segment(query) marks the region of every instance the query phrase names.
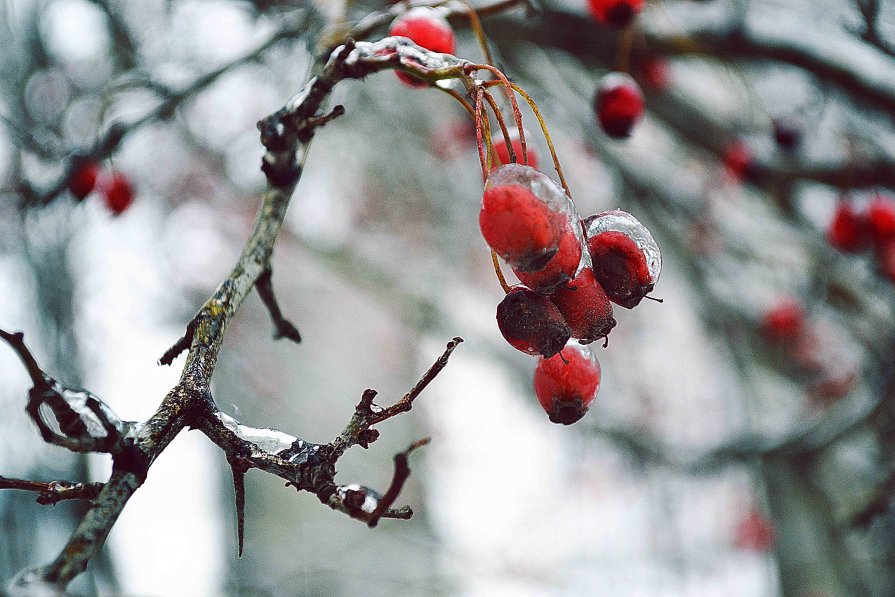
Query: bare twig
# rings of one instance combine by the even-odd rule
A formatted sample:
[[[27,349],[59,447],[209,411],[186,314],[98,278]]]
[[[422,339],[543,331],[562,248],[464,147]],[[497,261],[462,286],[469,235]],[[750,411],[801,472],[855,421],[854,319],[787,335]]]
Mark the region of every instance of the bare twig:
[[[38,493],[37,502],[43,505],[54,505],[60,501],[69,500],[86,500],[90,501],[95,499],[103,487],[103,483],[78,483],[67,481],[42,482],[10,478],[0,476],[0,490],[7,489],[30,491]]]
[[[297,343],[301,342],[301,337],[297,328],[283,316],[275,295],[272,282],[272,272],[271,268],[267,268],[259,277],[255,283],[255,287],[262,301],[267,308],[274,326],[274,339],[287,338]]]

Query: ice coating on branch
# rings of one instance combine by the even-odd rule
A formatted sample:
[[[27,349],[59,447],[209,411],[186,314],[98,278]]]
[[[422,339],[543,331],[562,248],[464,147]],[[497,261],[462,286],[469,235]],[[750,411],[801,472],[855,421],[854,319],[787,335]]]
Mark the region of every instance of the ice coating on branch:
[[[357,484],[350,484],[348,485],[340,486],[337,490],[340,501],[368,514],[372,514],[378,506],[381,498],[379,494],[370,489]]]
[[[266,428],[256,428],[242,424],[238,421],[222,412],[217,412],[216,415],[223,425],[243,440],[253,443],[261,450],[269,454],[277,456],[295,464],[303,464],[313,457],[319,446],[274,429]]]
[[[661,256],[659,248],[649,231],[632,215],[621,210],[613,210],[594,215],[584,221],[587,237],[587,244],[592,261],[595,276],[613,302],[627,308],[633,308],[651,291],[658,280],[661,272]]]

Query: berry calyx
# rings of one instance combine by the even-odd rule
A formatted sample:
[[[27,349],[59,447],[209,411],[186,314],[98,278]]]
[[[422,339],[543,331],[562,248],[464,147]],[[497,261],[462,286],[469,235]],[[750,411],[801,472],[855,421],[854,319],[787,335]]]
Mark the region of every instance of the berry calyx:
[[[548,294],[570,281],[574,276],[580,264],[583,251],[583,241],[580,237],[580,226],[570,225],[565,227],[559,242],[557,252],[543,268],[538,270],[529,272],[513,269],[516,275],[523,284],[542,294]]]
[[[568,199],[560,188],[545,175],[531,167],[518,164],[511,164],[495,168],[489,176],[483,196],[479,219],[480,227],[484,238],[491,248],[514,269],[526,272],[531,272],[543,269],[558,251],[560,241],[566,229],[570,226],[567,214],[569,209]]]
[[[805,312],[800,302],[793,298],[788,298],[781,301],[765,312],[762,318],[760,329],[768,340],[779,343],[789,343],[795,341],[805,331]]]
[[[629,309],[635,307],[654,288],[661,272],[661,256],[658,246],[649,231],[632,215],[619,209],[591,216],[584,223],[587,233],[587,247],[592,260],[594,275],[612,302]]]
[[[411,10],[396,19],[392,24],[389,30],[389,36],[406,37],[419,46],[430,51],[449,54],[453,54],[455,50],[455,39],[453,29],[437,10],[426,7],[420,7]],[[414,76],[404,72],[396,71],[397,77],[410,87],[425,87],[427,84]]]
[[[584,267],[574,279],[551,295],[550,299],[557,307],[572,331],[572,336],[582,344],[588,344],[602,338],[606,338],[616,324],[612,314],[612,305],[606,293],[595,277],[590,267]]]
[[[833,247],[846,252],[859,252],[867,246],[869,224],[866,217],[856,209],[850,201],[844,199],[839,201],[828,229],[827,234],[828,241]]]
[[[510,164],[511,162],[506,140],[502,135],[493,142],[494,151],[500,164]],[[509,137],[511,145],[516,157],[517,163],[523,164],[522,149],[519,130],[514,128],[509,130]],[[536,151],[529,142],[526,143],[526,149],[528,160],[528,165],[533,168],[538,168],[539,157]],[[530,133],[525,129],[523,129],[526,139],[531,139]]]
[[[737,140],[728,144],[723,151],[722,162],[726,172],[733,178],[738,181],[747,180],[754,180],[756,173],[755,158],[750,148],[743,141]]]
[[[525,287],[516,286],[507,293],[497,308],[497,324],[504,338],[516,349],[531,355],[541,355],[549,358],[562,350],[571,336],[571,330],[555,305],[545,297]]]
[[[601,369],[598,361],[588,348],[575,343],[569,343],[560,354],[547,358],[539,357],[534,374],[534,389],[539,402],[553,423],[569,425],[579,420],[584,416],[598,394],[601,378]]]
[[[106,207],[116,216],[121,214],[132,204],[134,196],[133,188],[128,178],[124,174],[118,173],[114,173],[109,177],[101,182],[101,189]]]
[[[895,201],[891,198],[878,194],[873,197],[867,209],[867,219],[870,235],[875,245],[880,246],[890,240],[895,239]]]
[[[588,0],[588,5],[590,12],[594,18],[602,23],[609,25],[616,28],[622,28],[631,24],[636,16],[642,11],[644,0]]]
[[[68,182],[68,190],[80,201],[87,197],[93,190],[100,172],[100,167],[97,163],[90,161],[79,164],[72,174]]]
[[[639,86],[631,76],[624,73],[613,72],[606,75],[600,80],[594,102],[594,107],[602,130],[612,138],[627,138],[630,134],[634,124],[642,118],[644,110],[644,98]]]

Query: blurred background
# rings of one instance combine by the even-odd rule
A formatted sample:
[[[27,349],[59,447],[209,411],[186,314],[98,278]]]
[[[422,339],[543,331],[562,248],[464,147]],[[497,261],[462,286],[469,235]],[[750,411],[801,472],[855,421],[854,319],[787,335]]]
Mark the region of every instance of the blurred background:
[[[502,296],[477,224],[482,177],[467,115],[452,98],[433,89],[409,89],[387,72],[339,85],[332,100],[348,110],[316,136],[274,255],[274,282],[282,308],[302,332],[303,343],[274,342],[267,311],[252,294],[228,331],[214,380],[213,393],[223,411],[254,427],[271,426],[317,443],[339,434],[365,388],[376,388],[385,404],[407,391],[456,334],[466,340],[411,413],[382,424],[382,438],[367,451],[355,447],[340,463],[340,480],[386,489],[394,453],[427,434],[434,442],[412,456],[413,473],[401,498],[417,515],[370,529],[255,470],[247,476],[246,553],[237,560],[232,485],[224,457],[203,435],[184,431],[163,454],[111,532],[105,553],[70,588],[77,595],[802,596],[895,595],[893,344],[895,340],[895,244],[841,251],[841,212],[889,205],[895,184],[895,2],[868,0],[649,0],[629,35],[594,22],[583,3],[549,1],[531,16],[520,6],[482,20],[498,64],[539,102],[581,216],[620,206],[648,225],[663,251],[664,271],[654,293],[665,301],[614,311],[618,323],[605,350],[593,345],[604,371],[601,391],[588,416],[570,428],[551,424],[533,396],[533,360],[507,345],[496,327],[495,309]],[[182,358],[169,368],[155,363],[236,261],[264,188],[256,121],[280,107],[306,80],[328,34],[388,6],[373,2],[261,0],[3,0],[0,17],[0,327],[20,331],[48,373],[97,393],[124,419],[146,420],[179,377]],[[0,475],[39,480],[105,480],[111,465],[106,456],[77,456],[44,444],[24,413],[28,378],[12,351],[0,347]],[[33,494],[4,491],[0,493],[0,580],[55,557],[84,510],[84,504],[37,505]],[[620,64],[630,43],[630,70],[646,93],[646,116],[627,141],[612,141],[595,124],[592,98],[599,78]],[[123,179],[134,201],[123,209],[95,191],[79,202],[71,191],[73,176],[85,161],[100,166],[100,186]],[[458,56],[481,62],[481,51],[464,20],[457,20]],[[535,118],[522,112],[544,172],[553,173]],[[796,317],[800,334],[785,338],[785,323]]]

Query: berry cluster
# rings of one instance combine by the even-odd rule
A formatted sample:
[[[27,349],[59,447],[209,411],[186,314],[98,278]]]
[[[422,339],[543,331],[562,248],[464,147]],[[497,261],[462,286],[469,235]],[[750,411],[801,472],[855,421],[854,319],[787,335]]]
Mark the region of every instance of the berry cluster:
[[[493,251],[509,264],[522,284],[510,289],[497,308],[497,323],[502,334],[513,347],[527,354],[540,356],[535,375],[535,390],[541,404],[553,423],[571,424],[583,417],[599,389],[600,369],[597,360],[585,345],[606,338],[615,325],[611,303],[632,309],[652,290],[659,276],[661,265],[659,249],[648,230],[631,215],[619,210],[604,212],[582,220],[571,200],[553,180],[531,166],[508,164],[493,169],[485,186],[479,220],[483,236]]]
[[[116,216],[121,214],[132,204],[134,195],[133,188],[129,180],[124,174],[116,172],[104,172],[97,163],[88,161],[81,164],[75,169],[69,180],[68,189],[78,201],[82,201],[95,190],[99,191],[103,197],[106,207]]]
[[[877,193],[870,201],[865,210],[860,208],[847,197],[843,197],[838,204],[827,233],[830,244],[841,251],[856,253],[871,250],[876,258],[880,272],[891,281],[895,282],[895,199]]]

